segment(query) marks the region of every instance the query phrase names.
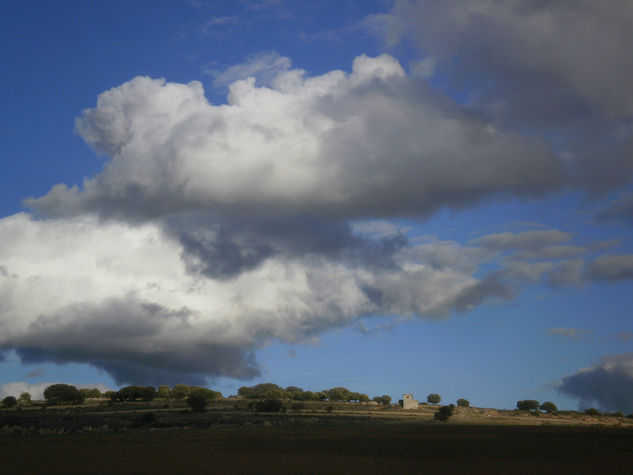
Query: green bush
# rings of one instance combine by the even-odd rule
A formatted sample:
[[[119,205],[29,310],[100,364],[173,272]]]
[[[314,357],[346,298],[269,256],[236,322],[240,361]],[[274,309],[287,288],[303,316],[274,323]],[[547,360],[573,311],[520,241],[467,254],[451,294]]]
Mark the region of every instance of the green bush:
[[[9,408],[13,407],[17,405],[17,400],[15,397],[11,396],[8,396],[4,398],[2,402],[4,407]]]
[[[557,412],[558,410],[557,406],[552,402],[548,401],[547,401],[543,403],[542,403],[539,408],[544,411],[548,413],[553,414]]]
[[[522,400],[517,402],[517,408],[520,410],[525,410],[534,411],[538,409],[540,405],[538,401],[534,400]]]
[[[202,397],[208,400],[216,399],[222,397],[222,394],[220,392],[211,390],[210,389],[197,386],[190,386],[190,391],[189,395],[192,396],[194,395]]]
[[[189,395],[190,391],[190,389],[188,385],[183,384],[179,384],[175,386],[172,389],[171,393],[174,398],[179,399],[183,399]]]
[[[162,398],[166,398],[170,397],[171,393],[171,390],[169,386],[165,385],[159,385],[157,393],[157,397]]]
[[[462,407],[469,407],[471,402],[466,399],[461,398],[456,401],[457,402],[457,406]]]
[[[377,396],[373,398],[373,401],[383,405],[389,405],[391,402],[391,397],[388,395],[384,395],[382,396]]]
[[[75,386],[64,384],[54,384],[46,388],[44,392],[44,397],[49,405],[74,404],[81,404],[84,400],[83,395],[79,392]]]
[[[594,408],[589,408],[584,411],[585,416],[586,415],[593,416],[600,416],[601,414],[601,413],[598,409]]]
[[[188,396],[186,400],[187,405],[189,406],[192,412],[198,413],[202,413],[206,411],[207,402],[207,398],[202,395],[197,394],[193,394]]]
[[[449,405],[440,407],[434,416],[434,419],[437,420],[444,422],[446,421],[454,414],[455,410],[455,406],[452,404]]]
[[[440,395],[435,393],[432,393],[427,396],[427,402],[433,404],[437,404],[441,401],[441,397]]]
[[[102,393],[96,388],[81,388],[83,389],[79,389],[79,391],[85,399],[92,398],[100,398],[102,397]]]
[[[27,405],[30,404],[32,400],[31,395],[31,394],[27,392],[22,392],[24,393],[21,393],[18,399],[19,403]]]
[[[121,389],[112,395],[111,399],[118,402],[125,401],[133,401],[138,400],[149,401],[153,400],[156,396],[156,391],[154,387],[148,386],[144,387],[142,386],[128,386]]]

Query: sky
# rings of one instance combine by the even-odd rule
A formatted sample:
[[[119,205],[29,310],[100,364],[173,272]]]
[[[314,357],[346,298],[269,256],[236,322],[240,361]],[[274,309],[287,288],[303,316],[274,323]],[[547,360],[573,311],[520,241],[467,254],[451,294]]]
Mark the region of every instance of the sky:
[[[29,390],[36,398],[49,383],[116,389],[127,384],[200,384],[231,395],[241,386],[267,382],[314,391],[339,386],[372,396],[411,393],[420,400],[438,392],[446,403],[463,397],[480,407],[514,408],[518,400],[554,401],[560,408],[633,412],[633,242],[633,55],[633,4],[627,0],[543,2],[539,0],[215,1],[7,1],[2,3],[0,21],[3,102],[0,189],[0,397]]]

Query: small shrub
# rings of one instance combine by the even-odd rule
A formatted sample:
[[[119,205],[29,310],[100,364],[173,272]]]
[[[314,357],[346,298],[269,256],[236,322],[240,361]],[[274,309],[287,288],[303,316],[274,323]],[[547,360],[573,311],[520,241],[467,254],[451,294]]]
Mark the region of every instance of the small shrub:
[[[584,411],[585,416],[586,415],[593,416],[600,416],[601,414],[601,413],[598,409],[594,408],[589,408]]]
[[[283,404],[281,400],[277,399],[267,399],[265,400],[256,402],[255,407],[256,412],[281,412],[283,408]]]
[[[192,412],[198,413],[202,413],[206,411],[207,400],[204,396],[193,394],[188,397],[186,401]]]
[[[389,405],[391,402],[391,397],[388,395],[384,395],[382,396],[377,396],[373,398],[373,401],[383,405]]]
[[[2,401],[4,407],[9,408],[13,407],[17,405],[17,400],[15,397],[11,396],[6,396]]]
[[[305,404],[303,403],[298,403],[296,402],[291,405],[291,410],[296,411],[302,410],[305,409]]]
[[[455,409],[455,405],[451,404],[449,405],[440,407],[434,416],[434,419],[437,420],[444,422],[448,420],[454,413]]]
[[[466,399],[461,398],[457,400],[457,406],[462,407],[468,407],[470,406],[470,402]]]
[[[326,412],[328,413],[332,413],[334,409],[334,405],[333,404],[329,404],[331,405],[326,406]]]

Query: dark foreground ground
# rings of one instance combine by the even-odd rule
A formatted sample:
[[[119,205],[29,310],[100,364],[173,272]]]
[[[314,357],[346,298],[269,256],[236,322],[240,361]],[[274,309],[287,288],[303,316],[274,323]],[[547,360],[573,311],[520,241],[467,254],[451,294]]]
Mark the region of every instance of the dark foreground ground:
[[[367,424],[351,421],[347,423],[306,426],[249,426],[221,425],[205,428],[150,430],[131,430],[123,432],[83,433],[48,435],[20,435],[0,438],[0,474],[30,473],[186,473],[492,473],[530,473],[534,474],[561,473],[633,473],[633,431],[626,429],[595,427],[460,425],[450,423],[407,423]]]

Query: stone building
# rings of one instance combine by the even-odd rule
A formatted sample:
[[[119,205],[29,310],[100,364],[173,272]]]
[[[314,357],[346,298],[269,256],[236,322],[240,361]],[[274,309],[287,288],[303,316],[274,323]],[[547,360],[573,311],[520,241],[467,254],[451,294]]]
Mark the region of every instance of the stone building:
[[[401,404],[404,410],[405,409],[418,409],[419,405],[418,401],[414,399],[412,394],[404,394],[403,396],[403,400],[401,400]]]

